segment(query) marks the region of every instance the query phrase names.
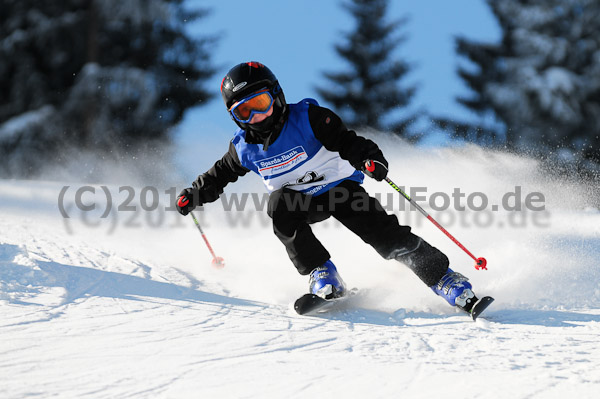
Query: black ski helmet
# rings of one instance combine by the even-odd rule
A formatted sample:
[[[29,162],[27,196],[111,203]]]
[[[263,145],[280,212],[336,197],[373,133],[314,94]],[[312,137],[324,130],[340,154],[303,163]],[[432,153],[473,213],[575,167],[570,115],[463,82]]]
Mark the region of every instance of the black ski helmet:
[[[241,128],[247,131],[251,130],[259,134],[259,136],[265,136],[276,130],[280,129],[284,122],[284,117],[286,105],[285,97],[277,79],[271,70],[259,62],[254,61],[239,64],[233,67],[224,78],[221,85],[221,93],[228,111],[234,103],[255,92],[264,88],[268,89],[273,99],[273,114],[261,122],[253,124],[243,123],[238,121],[230,115],[236,124]]]

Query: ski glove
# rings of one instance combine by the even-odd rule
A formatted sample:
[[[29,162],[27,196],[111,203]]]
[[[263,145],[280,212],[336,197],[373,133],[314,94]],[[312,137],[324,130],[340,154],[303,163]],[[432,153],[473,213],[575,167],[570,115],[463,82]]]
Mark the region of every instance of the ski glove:
[[[382,181],[386,178],[388,171],[388,164],[386,160],[381,155],[380,159],[369,159],[364,161],[362,171],[368,176],[378,181]]]
[[[187,188],[182,190],[177,198],[176,203],[176,208],[179,213],[185,216],[192,210],[196,207],[203,205],[200,202],[199,190],[194,188]]]

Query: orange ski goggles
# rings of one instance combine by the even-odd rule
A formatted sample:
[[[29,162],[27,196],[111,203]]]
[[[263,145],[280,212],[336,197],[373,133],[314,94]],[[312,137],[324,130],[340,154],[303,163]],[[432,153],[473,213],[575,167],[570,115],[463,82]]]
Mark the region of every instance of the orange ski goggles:
[[[254,115],[267,113],[273,104],[273,98],[268,90],[262,90],[251,95],[235,103],[229,110],[232,116],[238,121],[242,123],[249,123]]]

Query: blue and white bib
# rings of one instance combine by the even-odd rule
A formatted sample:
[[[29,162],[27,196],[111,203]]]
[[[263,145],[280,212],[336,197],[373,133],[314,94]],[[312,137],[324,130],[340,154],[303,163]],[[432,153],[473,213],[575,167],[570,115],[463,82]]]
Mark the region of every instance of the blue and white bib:
[[[245,141],[245,131],[239,128],[232,141],[235,147],[239,159],[244,167],[260,175],[268,191],[272,192],[283,187],[313,195],[322,194],[342,181],[348,179],[362,183],[364,177],[363,173],[352,167],[348,161],[342,159],[337,152],[328,151],[315,136],[309,122],[308,111],[309,104],[319,105],[312,99],[305,99],[296,104],[289,104],[289,116],[278,138],[265,151],[262,144],[250,144]]]

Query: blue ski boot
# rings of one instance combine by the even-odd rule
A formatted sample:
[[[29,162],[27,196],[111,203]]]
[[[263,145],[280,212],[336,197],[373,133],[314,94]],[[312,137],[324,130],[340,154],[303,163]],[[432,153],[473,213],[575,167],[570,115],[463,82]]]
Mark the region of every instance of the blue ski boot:
[[[330,299],[342,297],[346,294],[346,288],[344,283],[337,271],[335,265],[329,260],[321,266],[316,268],[310,273],[309,292],[324,299]]]
[[[470,312],[477,299],[472,290],[472,286],[466,277],[459,273],[455,272],[448,268],[447,272],[440,280],[437,285],[432,286],[431,289],[438,295],[442,297],[452,306],[456,306],[468,312]]]

